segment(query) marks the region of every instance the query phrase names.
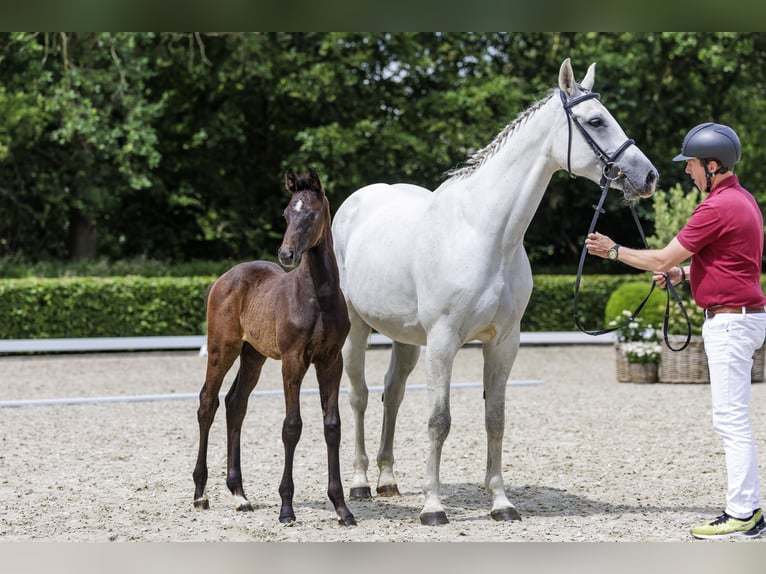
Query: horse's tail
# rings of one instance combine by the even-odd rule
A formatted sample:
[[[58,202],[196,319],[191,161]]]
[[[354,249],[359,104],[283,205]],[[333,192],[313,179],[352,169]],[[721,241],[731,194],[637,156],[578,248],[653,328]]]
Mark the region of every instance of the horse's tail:
[[[207,342],[206,337],[200,348],[199,353],[199,357],[207,357],[208,352],[207,349]],[[210,293],[215,282],[214,280],[208,287],[205,294],[205,299],[204,306],[206,310],[207,310]]]

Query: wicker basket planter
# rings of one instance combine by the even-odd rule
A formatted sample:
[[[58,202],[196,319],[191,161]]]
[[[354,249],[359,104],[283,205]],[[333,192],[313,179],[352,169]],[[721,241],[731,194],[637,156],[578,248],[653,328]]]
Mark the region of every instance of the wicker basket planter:
[[[617,379],[619,382],[640,383],[653,383],[658,381],[658,363],[629,363],[620,344],[615,345],[616,363]]]
[[[682,351],[671,351],[663,342],[659,372],[659,381],[665,383],[710,383],[709,374],[702,336],[692,336],[688,347]],[[752,370],[752,382],[760,382],[764,380],[764,356],[766,352],[766,346],[762,346],[755,352]],[[681,347],[685,340],[685,336],[675,335],[670,335],[668,339],[672,347],[677,348]]]

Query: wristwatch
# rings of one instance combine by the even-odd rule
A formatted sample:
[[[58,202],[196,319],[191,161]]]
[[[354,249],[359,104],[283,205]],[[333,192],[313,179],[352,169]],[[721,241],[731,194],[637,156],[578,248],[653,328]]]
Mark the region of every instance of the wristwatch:
[[[614,261],[618,259],[618,251],[621,246],[620,244],[615,244],[607,253],[610,260]]]

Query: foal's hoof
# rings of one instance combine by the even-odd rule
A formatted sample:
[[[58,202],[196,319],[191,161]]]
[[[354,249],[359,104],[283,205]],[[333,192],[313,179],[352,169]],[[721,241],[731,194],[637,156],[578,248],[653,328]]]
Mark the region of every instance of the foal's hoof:
[[[399,493],[398,485],[394,484],[392,485],[384,485],[377,487],[377,492],[379,496],[383,497],[387,497],[400,496],[400,491]]]
[[[521,521],[522,519],[520,515],[516,509],[512,507],[508,507],[491,511],[491,516],[494,520],[499,522],[508,521]]]
[[[372,498],[371,493],[371,488],[368,486],[364,487],[351,487],[349,493],[349,497],[354,500],[367,500]]]
[[[357,524],[353,515],[350,515],[344,518],[340,517],[339,517],[338,521],[339,525],[344,526],[356,526]]]
[[[206,496],[201,498],[197,499],[194,500],[193,504],[195,508],[202,509],[206,510],[209,509],[209,502]]]
[[[448,520],[445,511],[439,511],[435,512],[424,513],[420,515],[420,521],[422,525],[429,526],[436,526],[441,525],[448,524]]]

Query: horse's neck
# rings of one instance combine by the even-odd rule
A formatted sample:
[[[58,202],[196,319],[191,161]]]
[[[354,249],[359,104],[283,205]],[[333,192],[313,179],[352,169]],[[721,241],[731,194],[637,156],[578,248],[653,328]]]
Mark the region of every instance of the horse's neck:
[[[303,257],[300,270],[306,277],[306,286],[313,291],[320,305],[334,301],[340,290],[340,283],[338,265],[335,257],[329,223],[319,244],[306,251]]]
[[[463,217],[474,226],[485,231],[484,236],[488,238],[500,238],[505,250],[520,243],[539,205],[553,173],[561,168],[550,157],[550,133],[551,115],[557,111],[549,103],[536,112],[512,133],[496,152],[470,174],[454,181],[445,182],[443,186],[445,192],[449,190],[450,201],[458,202]]]

